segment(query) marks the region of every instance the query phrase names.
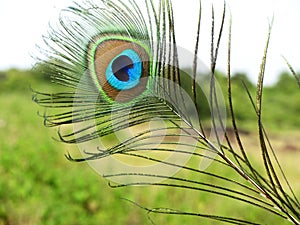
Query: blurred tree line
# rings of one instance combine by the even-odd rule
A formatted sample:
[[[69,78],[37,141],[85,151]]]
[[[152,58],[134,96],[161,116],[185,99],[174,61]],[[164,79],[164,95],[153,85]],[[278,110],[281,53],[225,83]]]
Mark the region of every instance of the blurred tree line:
[[[300,90],[294,77],[289,72],[282,72],[278,80],[273,86],[265,86],[263,96],[263,118],[265,123],[276,128],[291,128],[296,129],[300,127],[300,118],[299,114],[300,110]],[[24,91],[28,92],[28,97],[31,97],[30,89],[32,88],[42,91],[46,89],[55,91],[55,87],[51,82],[51,71],[45,64],[41,64],[32,69],[24,70],[12,69],[0,72],[0,94],[7,92],[20,91]],[[255,101],[256,84],[253,84],[249,79],[245,73],[236,73],[231,77],[232,91],[232,99],[236,118],[242,128],[244,124],[248,129],[250,124],[257,126],[253,122],[256,118],[255,112],[248,95],[246,89],[247,88],[252,97],[253,101]],[[210,119],[210,111],[207,99],[200,87],[197,87],[198,94],[197,99],[200,106],[200,114],[202,119]],[[217,72],[216,75],[216,79],[222,89],[224,96],[224,98],[227,102],[227,78],[224,74]],[[184,76],[184,72],[182,72],[182,86],[191,96],[191,83],[192,81],[190,76]]]

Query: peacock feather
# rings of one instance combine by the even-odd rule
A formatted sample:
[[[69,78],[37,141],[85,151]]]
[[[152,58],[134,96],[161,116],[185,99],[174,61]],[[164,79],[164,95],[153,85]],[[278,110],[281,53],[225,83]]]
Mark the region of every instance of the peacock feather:
[[[151,0],[140,1],[130,0],[101,0],[92,2],[87,0],[81,3],[76,3],[61,12],[58,25],[51,28],[48,35],[44,37],[45,47],[41,47],[42,54],[47,57],[40,60],[50,68],[52,80],[63,87],[61,92],[52,94],[35,91],[33,101],[47,109],[43,115],[45,127],[59,127],[57,139],[65,143],[78,145],[83,157],[73,158],[70,153],[65,156],[72,161],[86,161],[102,176],[108,179],[112,187],[121,187],[151,185],[163,188],[180,189],[192,195],[199,192],[203,194],[220,196],[236,202],[241,202],[264,211],[268,214],[299,225],[300,217],[300,204],[279,164],[262,123],[262,91],[267,52],[272,24],[270,27],[263,57],[257,89],[256,103],[245,85],[245,90],[249,95],[249,100],[253,105],[253,111],[258,121],[260,152],[265,171],[258,171],[244,148],[236,122],[231,93],[230,60],[231,36],[231,19],[228,40],[228,110],[222,89],[218,84],[215,72],[219,48],[226,18],[226,4],[222,15],[220,29],[216,39],[214,11],[212,8],[211,41],[211,66],[205,70],[198,55],[201,26],[201,2],[199,2],[199,14],[194,52],[190,53],[177,45],[172,0],[155,1]],[[150,208],[128,200],[152,214],[188,215],[225,223],[240,224],[265,224],[263,220],[250,221],[225,215],[212,215],[207,212],[201,213],[197,209],[189,210],[169,206]],[[237,145],[233,146],[226,130],[227,110],[231,119]],[[189,70],[180,65],[181,58],[189,59],[193,66]],[[208,118],[202,112],[209,111],[210,130],[206,130]],[[236,177],[232,178],[227,177],[226,171],[235,171]],[[211,179],[209,183],[205,177]],[[187,175],[192,173],[192,178]]]

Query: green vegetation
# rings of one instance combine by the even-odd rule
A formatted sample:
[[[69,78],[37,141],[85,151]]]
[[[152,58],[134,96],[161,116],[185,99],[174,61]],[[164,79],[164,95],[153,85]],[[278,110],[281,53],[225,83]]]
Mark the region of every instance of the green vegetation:
[[[268,86],[264,88],[263,97],[263,119],[264,125],[272,131],[283,130],[299,130],[300,124],[300,119],[299,115],[300,109],[300,92],[294,77],[288,73],[284,72],[280,76],[278,81],[272,86]],[[246,75],[240,73],[234,75],[232,78],[232,95],[236,119],[240,122],[239,126],[244,128],[255,129],[257,125],[254,121],[256,117],[248,95],[245,88],[245,85],[249,91],[254,102],[256,101],[256,85],[253,84],[248,80]],[[218,80],[222,88],[224,88],[223,92],[226,93],[227,90],[226,79],[224,75],[219,75]]]
[[[242,204],[236,205],[226,199],[197,192],[187,192],[178,189],[174,194],[174,189],[151,187],[130,187],[114,189],[110,188],[106,181],[97,174],[85,163],[71,163],[62,155],[68,151],[76,152],[75,146],[63,145],[50,138],[56,135],[54,130],[43,127],[41,118],[37,115],[38,110],[42,115],[43,110],[31,101],[30,85],[33,89],[44,91],[51,91],[57,88],[49,85],[49,78],[37,72],[27,71],[11,70],[0,74],[0,188],[0,225],[17,225],[54,224],[75,225],[90,224],[105,225],[109,224],[120,225],[130,225],[151,224],[144,211],[121,198],[130,199],[151,207],[167,205],[175,205],[187,209],[192,208],[204,212],[210,213],[219,212],[224,215],[241,216],[247,216],[251,218],[264,218],[268,224],[289,224],[264,212]],[[298,163],[299,159],[300,119],[299,115],[300,109],[300,92],[295,81],[291,75],[283,74],[276,85],[266,88],[264,94],[264,113],[265,125],[275,140],[274,144],[278,149],[279,158],[296,190],[296,194],[300,195],[300,185],[296,178],[299,174]],[[245,137],[245,145],[253,150],[253,158],[257,157],[254,143],[256,139],[254,131],[256,124],[253,120],[255,115],[246,93],[241,82],[242,78],[252,94],[255,90],[255,86],[248,81],[244,75],[240,74],[233,78],[233,99],[239,124],[251,132]],[[176,225],[183,224],[199,224],[199,218],[193,217],[157,215],[150,217],[158,224]],[[216,224],[208,220],[200,224]],[[225,82],[225,78],[220,77],[220,83]],[[211,170],[219,171],[212,165]],[[190,178],[194,174],[187,174]]]

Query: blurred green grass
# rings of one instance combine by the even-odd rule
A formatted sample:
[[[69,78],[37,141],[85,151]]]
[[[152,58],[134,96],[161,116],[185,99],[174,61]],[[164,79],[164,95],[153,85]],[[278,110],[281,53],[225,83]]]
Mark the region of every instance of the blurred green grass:
[[[173,205],[178,208],[199,210],[199,212],[218,213],[225,215],[247,217],[252,219],[263,218],[269,224],[289,224],[262,211],[251,208],[244,204],[235,204],[222,198],[202,193],[178,190],[174,193],[174,189],[153,187],[130,187],[115,189],[110,188],[107,181],[102,178],[85,163],[72,163],[66,160],[63,154],[68,151],[77,152],[76,147],[62,144],[51,139],[55,134],[55,130],[46,128],[42,125],[42,118],[36,115],[39,110],[43,114],[43,110],[31,101],[32,92],[30,86],[38,90],[54,92],[56,88],[51,86],[49,80],[36,72],[11,70],[0,73],[0,199],[0,225],[7,225],[62,224],[66,225],[87,224],[105,225],[109,224],[122,225],[129,225],[151,224],[144,211],[122,199],[127,198],[152,207],[160,207]],[[291,83],[267,88],[264,97],[264,108],[266,127],[272,129],[276,145],[279,149],[279,157],[286,166],[288,176],[295,185],[296,193],[300,196],[300,187],[297,178],[300,172],[298,164],[299,154],[300,123],[299,110],[299,90],[290,88]],[[237,107],[240,123],[252,133],[245,137],[245,144],[250,148],[256,149],[253,119],[246,107]],[[199,224],[200,218],[194,218],[182,216],[152,215],[156,224]],[[240,94],[234,94],[235,105],[244,104],[247,97],[237,81],[233,91]],[[215,224],[215,222],[201,220],[201,224]],[[258,151],[252,150],[254,157],[259,156]],[[220,169],[213,166],[209,169],[216,171]]]

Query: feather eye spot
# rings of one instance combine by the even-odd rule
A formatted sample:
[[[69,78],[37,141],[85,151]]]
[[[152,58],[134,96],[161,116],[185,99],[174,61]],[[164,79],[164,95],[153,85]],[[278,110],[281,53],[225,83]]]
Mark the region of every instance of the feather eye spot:
[[[142,72],[142,63],[140,58],[136,52],[131,49],[127,49],[117,56],[110,62],[108,67],[106,71],[106,78],[109,84],[113,87],[120,91],[123,90],[128,90],[134,87],[139,84],[140,79]]]
[[[125,56],[121,56],[119,57],[113,61],[112,65],[112,69],[113,73],[117,79],[124,82],[129,81],[129,74],[128,74],[130,69],[133,68],[133,63],[129,57]]]
[[[150,67],[149,52],[141,45],[131,40],[117,39],[119,38],[109,39],[100,39],[92,44],[91,49],[91,56],[89,62],[90,70],[92,71],[93,79],[96,85],[105,96],[107,98],[113,101],[122,102],[127,102],[138,96],[146,90]]]

